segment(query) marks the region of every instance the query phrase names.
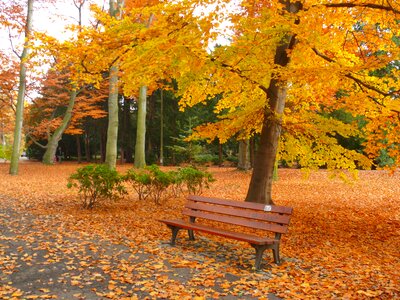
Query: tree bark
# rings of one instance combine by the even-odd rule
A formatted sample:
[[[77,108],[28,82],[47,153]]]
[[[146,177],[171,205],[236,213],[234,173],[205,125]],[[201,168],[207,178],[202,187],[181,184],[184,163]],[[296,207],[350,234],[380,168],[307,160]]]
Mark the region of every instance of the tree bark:
[[[60,125],[50,137],[46,146],[46,150],[41,161],[45,164],[54,164],[54,158],[56,155],[58,144],[61,139],[63,134],[67,128],[71,119],[73,107],[74,107],[77,94],[77,90],[72,90],[70,93],[70,98],[67,109],[65,113],[62,121]]]
[[[164,164],[164,103],[163,90],[161,87],[160,92],[160,159],[159,157],[160,165],[163,166]]]
[[[77,159],[79,164],[81,163],[82,159],[82,152],[81,145],[80,136],[78,135],[76,135],[76,139],[77,153]]]
[[[139,92],[138,104],[137,129],[136,142],[135,146],[134,165],[137,168],[142,168],[146,166],[145,155],[145,146],[146,124],[146,113],[147,91],[147,86],[141,86]]]
[[[287,92],[287,82],[281,79],[277,76],[272,76],[271,82],[266,92],[268,104],[265,111],[259,147],[255,157],[255,161],[251,180],[245,201],[258,203],[273,204],[272,195],[272,187],[274,168],[281,130],[282,124],[282,117],[284,110]],[[286,67],[290,61],[287,51],[295,46],[295,36],[285,36],[281,43],[276,49],[274,63],[282,67]],[[290,1],[284,1],[287,11],[291,13],[297,13],[302,7],[300,2],[291,3]],[[295,21],[298,25],[299,20]]]
[[[18,170],[20,153],[20,149],[22,136],[23,118],[24,104],[26,85],[26,77],[27,65],[26,59],[29,53],[29,39],[30,39],[33,21],[32,22],[33,8],[33,4],[34,0],[28,0],[27,5],[27,16],[25,30],[25,42],[23,50],[20,59],[19,86],[18,91],[15,122],[14,135],[13,148],[12,152],[10,165],[9,174],[14,175],[18,175]]]
[[[274,104],[266,113],[260,138],[260,144],[255,157],[255,162],[252,175],[251,180],[246,198],[246,201],[269,204],[273,204],[272,195],[272,185],[275,162],[281,129],[281,117],[284,108],[286,97],[286,87],[280,87],[276,81],[277,80],[272,80],[268,92],[269,103]]]
[[[107,135],[106,154],[106,158],[105,162],[107,166],[111,169],[116,169],[117,150],[118,130],[118,74],[119,70],[117,66],[115,65],[110,68],[110,83],[109,87],[108,110],[108,124]]]
[[[251,169],[250,156],[250,147],[249,139],[245,140],[240,140],[239,142],[239,146],[238,165],[238,169],[243,170],[247,170]]]
[[[108,124],[107,135],[106,154],[105,163],[111,170],[116,168],[117,153],[118,133],[118,82],[119,70],[118,63],[116,63],[110,67],[110,82],[109,87],[108,110]],[[109,10],[110,16],[120,19],[122,15],[122,11],[123,1],[119,0],[110,0],[110,6]]]
[[[86,161],[89,162],[91,161],[90,144],[90,136],[89,138],[88,128],[86,128],[85,131],[84,146],[85,144],[85,153]]]

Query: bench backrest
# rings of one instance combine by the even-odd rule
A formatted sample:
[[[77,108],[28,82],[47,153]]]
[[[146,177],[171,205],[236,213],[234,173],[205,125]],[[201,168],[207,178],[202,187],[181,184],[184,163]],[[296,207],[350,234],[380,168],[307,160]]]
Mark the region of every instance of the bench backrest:
[[[292,212],[292,208],[283,206],[267,205],[263,204],[222,199],[205,197],[193,195],[189,195],[185,206],[182,213],[192,218],[201,218],[219,222],[251,228],[264,230],[277,233],[286,233]]]

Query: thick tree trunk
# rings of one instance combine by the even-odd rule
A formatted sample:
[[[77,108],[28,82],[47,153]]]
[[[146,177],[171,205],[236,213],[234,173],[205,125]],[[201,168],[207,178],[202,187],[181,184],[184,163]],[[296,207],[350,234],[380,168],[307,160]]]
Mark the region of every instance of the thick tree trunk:
[[[271,112],[266,114],[261,134],[259,147],[255,157],[255,163],[253,168],[253,172],[246,199],[246,201],[259,203],[272,204],[272,189],[273,175],[280,134],[281,132],[281,117],[284,108],[286,96],[286,87],[279,87],[276,81],[272,79],[268,92],[270,103],[275,103],[274,107],[271,107]]]
[[[67,128],[71,119],[73,109],[78,91],[74,90],[70,92],[70,97],[67,109],[65,113],[62,121],[60,125],[50,137],[46,147],[46,150],[41,161],[45,164],[54,164],[54,157],[56,156],[56,152],[58,147],[58,143],[61,139],[63,134]]]
[[[118,74],[119,70],[117,66],[115,65],[110,68],[110,83],[109,87],[108,110],[108,125],[107,134],[106,155],[105,164],[111,169],[115,169],[116,167],[117,152],[118,130]]]
[[[20,59],[19,84],[17,100],[15,121],[14,136],[13,147],[9,172],[12,175],[18,175],[18,170],[19,160],[22,135],[23,119],[24,104],[26,85],[26,70],[27,72],[26,63],[27,65],[26,59],[29,53],[29,39],[31,34],[32,26],[33,4],[34,0],[28,0],[27,5],[28,5],[27,14],[26,24],[25,29],[25,36],[26,40],[24,46]]]
[[[282,122],[282,115],[284,110],[287,91],[287,81],[278,79],[280,77],[275,77],[271,81],[266,93],[268,104],[266,108],[260,140],[259,148],[256,154],[252,177],[245,201],[269,204],[273,204],[272,195],[272,187],[274,168],[281,130]],[[276,49],[274,63],[282,67],[286,67],[290,61],[287,51],[295,46],[295,36],[286,36],[280,45]],[[291,13],[296,13],[302,8],[302,4],[299,2],[282,1],[286,6],[287,11]],[[300,20],[296,20],[297,25]]]
[[[145,155],[145,146],[146,124],[146,112],[147,90],[147,86],[142,86],[139,91],[137,119],[137,131],[135,148],[134,163],[135,167],[142,168],[146,166]]]

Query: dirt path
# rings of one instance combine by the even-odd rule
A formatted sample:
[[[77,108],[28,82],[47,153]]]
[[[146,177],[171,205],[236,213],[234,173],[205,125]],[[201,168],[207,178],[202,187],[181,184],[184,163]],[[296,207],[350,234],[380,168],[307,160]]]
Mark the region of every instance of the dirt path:
[[[173,248],[159,240],[148,247],[129,245],[123,241],[118,244],[86,234],[64,230],[62,222],[56,216],[46,215],[35,215],[26,211],[17,211],[11,207],[12,199],[0,197],[0,299],[171,299],[192,299],[197,295],[201,299],[237,299],[242,298],[257,299],[246,295],[246,289],[240,290],[240,284],[235,286],[234,282],[240,282],[240,276],[222,270],[219,278],[202,278],[197,275],[204,276],[204,272],[198,274],[198,270],[211,263],[233,258],[222,254],[228,249],[212,249],[204,251],[213,242],[200,237],[192,246],[194,251],[185,252],[179,247]],[[179,260],[181,254],[182,265],[177,268],[172,267],[169,260]],[[256,275],[261,279],[268,279],[268,273],[262,272]],[[278,299],[272,294],[265,294],[263,298]],[[230,289],[226,290],[223,285],[230,282]]]

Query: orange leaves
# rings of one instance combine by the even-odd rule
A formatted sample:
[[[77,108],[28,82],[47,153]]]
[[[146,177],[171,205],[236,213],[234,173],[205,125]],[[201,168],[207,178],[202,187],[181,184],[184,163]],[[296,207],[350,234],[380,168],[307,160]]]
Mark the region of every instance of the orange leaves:
[[[195,242],[187,241],[187,232],[180,232],[178,238],[179,248],[166,244],[171,234],[156,219],[179,216],[184,199],[172,199],[161,206],[131,198],[122,199],[110,205],[106,203],[90,212],[81,210],[79,202],[65,186],[67,177],[76,170],[78,164],[66,163],[52,167],[30,162],[21,164],[18,178],[7,175],[8,164],[0,164],[0,193],[15,198],[11,202],[0,196],[0,227],[6,230],[17,228],[18,238],[3,234],[0,238],[1,245],[17,245],[12,255],[5,255],[6,247],[0,249],[0,270],[4,276],[21,274],[30,268],[21,268],[21,264],[31,263],[45,278],[53,266],[65,266],[61,273],[53,276],[53,284],[28,291],[16,287],[17,281],[0,281],[0,299],[12,299],[12,293],[23,299],[39,299],[50,298],[65,289],[82,298],[137,299],[154,298],[177,299],[216,299],[225,297],[235,299],[257,298],[265,300],[270,292],[285,299],[397,299],[400,295],[398,284],[400,266],[398,260],[400,216],[399,212],[400,174],[390,176],[382,171],[360,171],[358,180],[350,184],[331,178],[326,170],[311,173],[306,180],[300,170],[279,169],[279,181],[274,183],[273,194],[275,203],[294,207],[294,214],[288,234],[284,238],[281,250],[283,265],[273,265],[269,252],[264,259],[265,263],[260,272],[250,271],[254,260],[254,251],[250,246],[223,239],[197,235]],[[243,200],[251,175],[231,168],[209,168],[217,180],[206,196],[229,198]],[[10,204],[19,211],[13,215],[6,214],[3,208]],[[18,228],[32,216],[34,222],[23,228]],[[123,173],[130,166],[118,166]],[[37,262],[41,255],[45,261]],[[22,241],[29,244],[23,247]]]

